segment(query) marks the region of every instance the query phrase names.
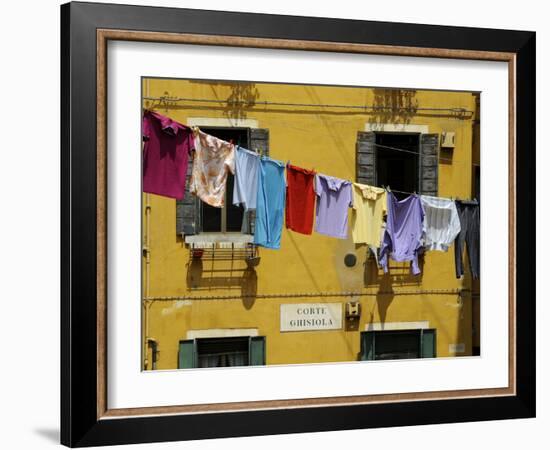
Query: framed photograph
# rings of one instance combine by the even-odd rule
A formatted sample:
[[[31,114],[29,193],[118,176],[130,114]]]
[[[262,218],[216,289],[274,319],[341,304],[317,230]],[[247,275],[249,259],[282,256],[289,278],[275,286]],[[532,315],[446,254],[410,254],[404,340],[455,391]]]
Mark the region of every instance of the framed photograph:
[[[61,7],[62,98],[62,155],[61,442],[72,447],[535,417],[535,181],[535,36],[533,32],[70,2]]]

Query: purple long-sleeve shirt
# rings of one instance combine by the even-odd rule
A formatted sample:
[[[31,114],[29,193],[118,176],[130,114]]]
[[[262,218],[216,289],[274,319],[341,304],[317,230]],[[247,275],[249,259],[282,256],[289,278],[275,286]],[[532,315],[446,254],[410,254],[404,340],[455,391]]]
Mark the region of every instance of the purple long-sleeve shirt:
[[[394,194],[389,192],[387,196],[387,219],[386,228],[383,239],[380,252],[380,263],[384,270],[384,274],[388,272],[388,258],[390,257],[397,262],[411,261],[411,269],[413,274],[416,275],[420,273],[418,262],[418,254],[422,247],[422,240],[424,213],[420,198],[416,195],[411,195],[403,200],[398,201]]]

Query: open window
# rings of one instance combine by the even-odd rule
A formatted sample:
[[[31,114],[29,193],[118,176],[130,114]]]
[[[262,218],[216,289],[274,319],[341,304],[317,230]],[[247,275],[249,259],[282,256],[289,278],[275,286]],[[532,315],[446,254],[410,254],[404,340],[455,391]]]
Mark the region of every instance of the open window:
[[[436,357],[436,334],[435,329],[414,329],[412,330],[398,330],[366,331],[361,333],[361,360],[382,360],[401,359],[432,358]]]
[[[408,196],[397,191],[408,193],[416,192],[423,194],[437,196],[438,190],[438,166],[439,134],[373,132],[358,132],[356,147],[356,179],[358,183],[381,187],[389,185],[398,197]]]
[[[253,227],[244,221],[253,220],[253,215],[244,215],[242,207],[233,205],[233,196],[234,176],[229,174],[227,180],[225,203],[224,208],[216,208],[203,203],[195,196],[189,192],[189,181],[192,170],[191,162],[188,168],[185,199],[176,201],[176,233],[180,236],[191,236],[200,234],[223,233],[235,233],[240,234],[242,230],[248,233],[253,232]],[[251,150],[260,152],[265,155],[269,155],[269,131],[265,129],[234,127],[200,127],[203,131],[211,135]]]
[[[202,232],[241,232],[243,216],[243,209],[239,206],[233,205],[234,174],[229,173],[227,179],[224,207],[220,208],[213,207],[203,202],[199,203],[200,209],[199,213]],[[201,127],[202,131],[218,138],[242,147],[248,148],[249,144],[249,128],[218,128],[220,127],[207,128]]]
[[[398,198],[403,198],[408,194],[401,194],[404,192],[415,192],[419,191],[418,169],[419,161],[419,157],[420,134],[416,133],[412,134],[406,133],[376,133],[376,173],[377,181],[380,186],[390,186]]]
[[[228,367],[265,365],[265,336],[246,336],[244,337],[204,338],[185,340],[179,342],[178,368],[193,368]]]

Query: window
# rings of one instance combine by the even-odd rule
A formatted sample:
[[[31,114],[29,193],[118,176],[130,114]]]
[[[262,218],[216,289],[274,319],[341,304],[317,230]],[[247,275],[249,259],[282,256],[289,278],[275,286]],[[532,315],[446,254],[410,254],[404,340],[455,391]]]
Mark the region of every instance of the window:
[[[233,196],[234,176],[230,173],[227,180],[225,199],[225,206],[222,208],[216,208],[202,202],[200,203],[201,213],[202,232],[240,232],[242,227],[243,213],[242,207],[233,205]],[[237,145],[248,148],[248,129],[244,128],[200,128],[206,133]]]
[[[356,182],[378,187],[389,186],[396,195],[401,198],[407,195],[395,191],[407,192],[438,196],[439,135],[426,133],[395,133],[367,132],[359,131],[357,135],[356,150]]]
[[[233,175],[229,175],[227,180],[225,208],[214,208],[204,204],[195,196],[189,192],[189,182],[192,170],[192,164],[188,165],[186,189],[184,198],[176,201],[176,234],[180,237],[196,235],[202,233],[233,232],[239,232],[244,229],[246,234],[253,234],[253,226],[254,214],[245,215],[246,222],[243,227],[243,209],[239,206],[234,206],[232,202],[234,179]],[[234,143],[269,156],[269,130],[260,128],[240,128],[202,127],[203,131],[220,138]]]
[[[178,368],[194,368],[227,367],[265,365],[265,337],[261,336],[250,337],[246,336],[244,337],[210,338],[203,338],[180,341],[178,360]]]
[[[436,357],[436,336],[435,329],[415,329],[412,330],[365,331],[361,333],[361,360],[379,360],[402,359],[427,358],[432,358]]]
[[[388,186],[395,191],[395,195],[399,198],[403,198],[408,195],[396,191],[407,192],[419,192],[418,171],[419,134],[391,133],[376,133],[376,178],[379,186]]]

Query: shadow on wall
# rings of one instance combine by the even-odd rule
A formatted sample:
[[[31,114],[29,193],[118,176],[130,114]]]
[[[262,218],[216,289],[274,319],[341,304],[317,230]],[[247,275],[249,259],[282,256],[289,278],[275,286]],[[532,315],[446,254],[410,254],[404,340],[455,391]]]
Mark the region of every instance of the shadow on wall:
[[[211,90],[212,97],[220,100],[224,116],[230,119],[245,119],[247,116],[247,110],[255,105],[260,96],[260,92],[257,88],[255,83],[238,82],[202,81],[190,81],[190,83],[197,83],[203,86],[208,85]],[[229,94],[224,98],[219,96],[219,92],[225,92],[229,90]]]
[[[374,109],[372,115],[369,119],[368,123],[375,126],[387,123],[398,124],[409,124],[412,118],[416,115],[418,107],[418,100],[416,97],[417,90],[399,89],[385,89],[373,88],[374,97],[373,104]]]
[[[204,261],[199,258],[192,258],[188,264],[186,278],[187,282],[187,286],[193,290],[205,291],[222,288],[229,290],[241,291],[237,295],[242,296],[243,306],[247,309],[251,309],[255,302],[257,293],[257,274],[254,268],[246,266],[242,267],[240,263],[238,267],[233,266],[238,263],[235,261],[228,265],[213,261]]]
[[[420,274],[414,275],[411,273],[410,262],[399,263],[390,259],[388,266],[388,273],[384,274],[383,269],[379,268],[375,259],[367,253],[367,257],[364,263],[363,282],[365,287],[379,287],[379,292],[393,291],[394,286],[402,287],[413,286],[418,286],[421,284],[424,272],[424,254],[419,254],[418,263],[420,270]]]
[[[260,95],[255,83],[248,83],[208,81],[192,81],[191,79],[190,83],[200,84],[202,86],[210,86],[211,92],[209,96],[203,95],[202,97],[209,99],[208,104],[212,106],[205,109],[213,109],[221,110],[224,116],[230,119],[245,119],[247,116],[247,110],[254,106]],[[146,100],[144,104],[145,108],[162,111],[162,110],[187,109],[192,108],[204,109],[206,102],[177,100],[180,96],[165,90],[158,100]],[[229,90],[229,95],[222,97],[217,92]]]
[[[386,321],[387,312],[395,296],[394,287],[403,287],[420,286],[424,270],[424,257],[421,253],[418,260],[420,271],[422,272],[418,275],[412,275],[410,271],[410,262],[400,263],[396,262],[390,259],[389,268],[389,273],[384,273],[378,266],[375,259],[371,257],[367,257],[364,266],[364,287],[378,287],[376,298],[377,306],[379,313],[380,321],[383,325]],[[373,317],[371,317],[369,322],[373,322]]]

